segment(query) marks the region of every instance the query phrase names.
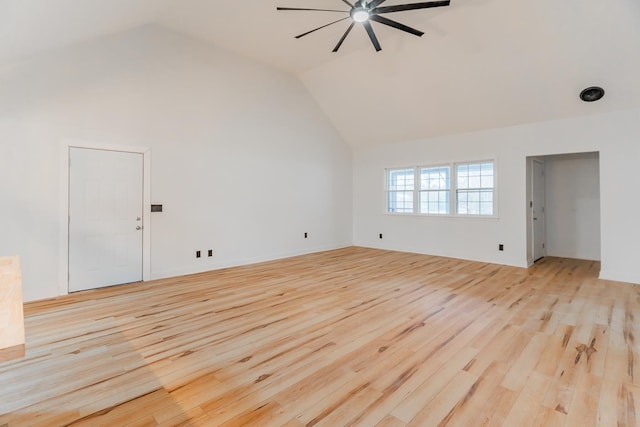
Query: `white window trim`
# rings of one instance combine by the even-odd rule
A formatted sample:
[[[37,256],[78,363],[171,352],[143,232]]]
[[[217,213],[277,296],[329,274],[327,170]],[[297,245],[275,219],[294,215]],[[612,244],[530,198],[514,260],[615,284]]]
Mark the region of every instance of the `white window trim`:
[[[426,216],[444,217],[448,216],[452,216],[453,210],[454,205],[452,205],[453,187],[454,182],[453,179],[453,175],[454,171],[452,163],[439,163],[441,164],[429,165],[420,165],[416,167],[416,178],[418,181],[417,198],[418,200],[414,203],[415,207],[414,211],[415,211],[417,215]],[[441,168],[444,167],[449,167],[449,190],[434,190],[437,191],[449,191],[449,213],[445,214],[433,213],[424,213],[420,212],[420,205],[421,181],[421,177],[420,170],[423,169]]]
[[[498,184],[499,170],[497,155],[495,157],[452,162],[442,162],[431,164],[424,164],[416,166],[397,166],[384,168],[383,213],[387,215],[396,216],[423,217],[457,219],[469,219],[492,220],[499,219],[499,191]],[[457,195],[457,181],[456,166],[466,164],[487,163],[492,162],[494,166],[493,209],[493,215],[467,214],[458,214],[456,211]],[[420,169],[425,168],[434,168],[448,166],[450,169],[450,214],[419,213],[420,184]],[[405,169],[414,169],[414,189],[413,212],[409,213],[403,212],[389,212],[388,207],[388,199],[389,171],[394,170],[402,170]]]
[[[457,162],[452,164],[453,169],[452,172],[454,176],[452,178],[452,190],[451,211],[454,216],[460,217],[483,218],[498,218],[497,209],[498,205],[497,200],[497,163],[496,159],[485,159],[483,160],[477,160]],[[461,214],[457,213],[457,193],[458,189],[457,180],[457,166],[460,165],[479,164],[493,162],[493,215],[471,214]]]
[[[384,192],[385,196],[384,205],[385,212],[392,215],[416,215],[416,188],[420,186],[418,184],[415,180],[416,179],[417,167],[413,166],[407,167],[401,167],[385,168],[385,187]],[[389,175],[391,170],[413,170],[414,172],[414,187],[412,191],[413,193],[413,212],[389,212],[389,195],[390,191],[388,190],[389,186]]]

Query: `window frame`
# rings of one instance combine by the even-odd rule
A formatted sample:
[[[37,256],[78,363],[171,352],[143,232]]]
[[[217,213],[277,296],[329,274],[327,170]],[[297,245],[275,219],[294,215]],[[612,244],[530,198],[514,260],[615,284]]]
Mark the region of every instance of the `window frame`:
[[[413,166],[386,167],[384,170],[385,177],[384,182],[384,213],[389,215],[400,216],[415,216],[449,218],[457,218],[498,219],[498,162],[496,157],[479,160],[475,160],[448,162],[443,162]],[[489,215],[481,214],[471,214],[467,213],[461,214],[457,213],[458,199],[458,186],[457,167],[461,165],[482,164],[485,163],[493,163],[493,214]],[[421,181],[421,169],[441,168],[442,167],[449,167],[449,213],[424,213],[420,212]],[[389,181],[390,173],[397,170],[414,170],[413,207],[412,212],[395,212],[389,211]]]
[[[385,209],[386,213],[396,215],[416,215],[416,188],[417,187],[415,179],[416,179],[416,167],[398,167],[394,168],[385,168]],[[390,176],[392,171],[402,171],[405,170],[413,170],[414,176],[414,184],[412,190],[404,190],[405,191],[397,190],[389,191],[390,181]],[[409,192],[407,191],[411,191],[413,196],[412,205],[412,212],[398,212],[390,211],[390,199],[389,197],[391,193]]]
[[[419,215],[436,216],[451,216],[454,206],[452,202],[452,191],[453,185],[452,164],[444,163],[436,165],[420,166],[416,166],[416,176],[414,179],[418,179],[417,199],[415,212]],[[448,189],[443,190],[422,190],[421,185],[422,184],[421,173],[422,169],[435,169],[444,168],[445,166],[449,171],[449,184]],[[421,212],[421,203],[422,199],[421,196],[423,191],[425,192],[430,191],[445,191],[449,193],[448,209],[448,213],[443,213]]]
[[[488,159],[484,160],[458,162],[452,163],[454,174],[454,184],[452,189],[453,197],[454,197],[452,211],[457,216],[461,217],[484,218],[493,218],[497,217],[497,163],[495,159]],[[491,188],[493,194],[492,201],[492,214],[488,214],[458,213],[458,192],[459,188],[458,183],[458,178],[457,167],[463,165],[479,165],[486,164],[491,162],[493,166],[493,185]],[[481,186],[477,188],[469,188],[465,190],[475,190],[480,191],[486,188]]]

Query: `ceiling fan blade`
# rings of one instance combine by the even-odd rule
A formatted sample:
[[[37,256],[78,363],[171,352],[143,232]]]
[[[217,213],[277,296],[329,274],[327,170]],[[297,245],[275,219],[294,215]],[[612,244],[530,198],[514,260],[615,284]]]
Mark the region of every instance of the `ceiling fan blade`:
[[[354,5],[350,3],[350,2],[346,0],[342,0],[343,2],[344,3],[348,5],[349,7],[353,8],[354,6]]]
[[[407,32],[420,37],[424,34],[423,32],[407,26],[379,15],[371,15],[369,19],[380,23],[397,29],[403,31]]]
[[[336,53],[354,26],[355,24],[356,23],[352,21],[350,25],[345,32],[335,47],[332,52]]]
[[[374,0],[370,2],[368,6],[371,10],[372,9],[378,6],[386,0]]]
[[[334,21],[306,32],[297,36],[294,37],[297,39],[298,39],[311,33],[329,26],[347,19],[349,19],[349,16],[346,17],[335,21]]]
[[[277,7],[278,12],[279,11],[317,11],[334,12],[349,13],[349,11],[339,10],[325,9],[321,9],[301,8],[281,7]]]
[[[389,13],[396,12],[436,7],[449,6],[451,0],[443,0],[441,1],[425,2],[400,5],[377,7],[371,10],[371,14]]]
[[[381,47],[370,23],[369,21],[364,21],[363,24],[368,34],[370,39],[373,44],[376,51],[380,51]]]

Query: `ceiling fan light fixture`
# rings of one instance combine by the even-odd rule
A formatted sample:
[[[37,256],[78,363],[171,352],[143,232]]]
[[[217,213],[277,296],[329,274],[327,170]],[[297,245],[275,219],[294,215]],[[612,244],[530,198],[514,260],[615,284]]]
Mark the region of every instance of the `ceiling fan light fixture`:
[[[361,23],[366,21],[370,18],[370,14],[368,10],[364,8],[354,8],[351,13],[351,18],[356,22]]]

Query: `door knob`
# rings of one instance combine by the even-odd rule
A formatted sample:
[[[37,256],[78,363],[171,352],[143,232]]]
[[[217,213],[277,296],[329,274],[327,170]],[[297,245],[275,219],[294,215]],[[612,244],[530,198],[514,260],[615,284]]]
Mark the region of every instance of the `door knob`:
[[[533,220],[537,220],[539,218],[535,217],[534,216]]]
[[[143,228],[140,226],[136,226],[136,230],[140,230]]]

